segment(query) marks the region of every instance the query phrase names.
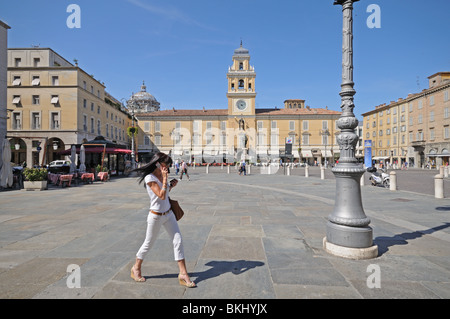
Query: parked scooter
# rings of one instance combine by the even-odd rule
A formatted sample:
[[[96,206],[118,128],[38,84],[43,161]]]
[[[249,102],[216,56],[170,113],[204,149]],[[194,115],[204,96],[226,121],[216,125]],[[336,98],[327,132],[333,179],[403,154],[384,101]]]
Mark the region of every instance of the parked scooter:
[[[388,173],[383,169],[379,169],[381,170],[381,174],[379,173],[375,167],[370,167],[366,169],[371,175],[369,178],[373,186],[383,186],[386,188],[390,188],[390,177]]]

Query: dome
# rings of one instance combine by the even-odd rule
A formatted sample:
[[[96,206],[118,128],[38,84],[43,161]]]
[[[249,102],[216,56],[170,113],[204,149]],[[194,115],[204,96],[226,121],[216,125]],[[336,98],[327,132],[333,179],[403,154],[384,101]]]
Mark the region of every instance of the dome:
[[[152,101],[156,102],[156,98],[151,94],[147,92],[146,91],[146,87],[144,81],[141,87],[141,91],[136,93],[132,95],[132,98],[138,101]]]
[[[153,95],[147,92],[146,87],[144,81],[141,87],[141,91],[133,94],[127,102],[129,108],[132,107],[134,111],[139,113],[144,112],[150,112],[159,111],[160,107],[160,104]]]
[[[249,55],[249,50],[242,47],[242,40],[240,46],[240,47],[234,50],[234,55]]]

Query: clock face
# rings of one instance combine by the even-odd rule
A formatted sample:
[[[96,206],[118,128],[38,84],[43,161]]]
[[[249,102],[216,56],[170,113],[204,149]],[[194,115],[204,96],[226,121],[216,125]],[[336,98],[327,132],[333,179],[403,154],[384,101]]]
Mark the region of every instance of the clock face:
[[[245,110],[247,106],[246,102],[243,100],[238,100],[236,103],[237,108],[242,111],[243,110]]]

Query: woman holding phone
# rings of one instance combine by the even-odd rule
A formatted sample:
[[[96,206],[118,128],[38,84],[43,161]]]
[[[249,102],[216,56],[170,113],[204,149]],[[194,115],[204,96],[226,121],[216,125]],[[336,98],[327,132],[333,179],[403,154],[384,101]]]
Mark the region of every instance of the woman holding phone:
[[[154,243],[161,227],[164,226],[169,235],[172,239],[175,259],[178,263],[179,269],[179,274],[178,278],[180,284],[189,288],[195,287],[195,283],[191,281],[186,269],[182,237],[174,214],[171,209],[168,195],[170,190],[177,185],[178,182],[175,178],[168,183],[169,168],[172,163],[172,159],[166,154],[160,152],[155,154],[149,163],[142,167],[135,169],[140,175],[139,183],[145,182],[145,187],[150,198],[150,211],[147,220],[147,227],[146,236],[144,242],[136,254],[136,260],[134,265],[131,269],[131,277],[138,282],[144,282],[145,278],[141,274],[141,266],[144,258]]]

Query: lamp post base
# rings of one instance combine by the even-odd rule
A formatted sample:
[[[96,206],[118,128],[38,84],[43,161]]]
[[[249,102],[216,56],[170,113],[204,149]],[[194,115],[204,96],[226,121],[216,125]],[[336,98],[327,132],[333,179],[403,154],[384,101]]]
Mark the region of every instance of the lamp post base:
[[[336,256],[345,258],[358,260],[367,259],[372,259],[378,257],[378,245],[373,245],[369,247],[365,248],[354,248],[342,246],[331,243],[327,241],[327,237],[323,237],[323,248],[329,253]]]

